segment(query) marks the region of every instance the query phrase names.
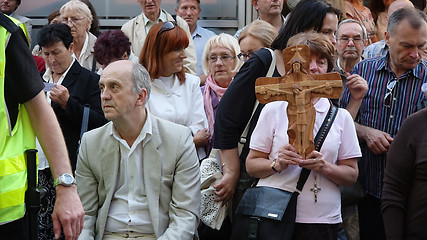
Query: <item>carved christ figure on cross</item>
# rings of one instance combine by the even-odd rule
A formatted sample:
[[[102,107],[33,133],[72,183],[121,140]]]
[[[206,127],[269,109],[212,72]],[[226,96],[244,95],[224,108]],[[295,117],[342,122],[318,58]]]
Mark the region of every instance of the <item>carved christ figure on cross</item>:
[[[288,101],[287,113],[289,123],[287,133],[289,137],[289,143],[295,147],[298,153],[305,159],[305,156],[314,150],[313,135],[313,131],[315,119],[315,110],[313,102],[312,104],[313,99],[321,97],[334,98],[339,98],[342,87],[342,82],[338,73],[331,73],[315,75],[311,75],[307,70],[309,66],[310,56],[310,48],[306,45],[298,45],[293,47],[287,48],[281,53],[284,60],[286,72],[285,76],[273,78],[265,77],[257,79],[255,86],[255,91],[259,102],[264,104],[274,101]]]

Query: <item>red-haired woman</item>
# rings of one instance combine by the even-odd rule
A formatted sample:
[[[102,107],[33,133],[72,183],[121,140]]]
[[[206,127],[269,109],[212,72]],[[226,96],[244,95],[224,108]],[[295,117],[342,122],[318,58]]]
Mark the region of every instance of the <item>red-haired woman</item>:
[[[186,57],[184,50],[190,43],[185,31],[174,22],[168,21],[169,22],[160,23],[152,27],[147,35],[144,45],[140,55],[140,62],[148,71],[150,75],[152,83],[152,90],[150,98],[147,105],[150,112],[158,117],[186,126],[190,128],[194,137],[193,140],[198,150],[199,159],[203,159],[206,155],[204,148],[208,143],[210,135],[207,129],[206,116],[205,116],[202,96],[199,85],[201,80],[196,76],[186,73],[183,65],[183,61]]]

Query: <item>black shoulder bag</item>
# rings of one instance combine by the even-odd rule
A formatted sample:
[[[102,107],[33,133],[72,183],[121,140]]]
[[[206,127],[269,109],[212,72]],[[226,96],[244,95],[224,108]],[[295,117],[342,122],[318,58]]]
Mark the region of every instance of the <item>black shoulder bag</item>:
[[[297,199],[311,171],[303,167],[295,191],[291,192],[275,188],[262,186],[247,189],[242,198],[237,208],[236,215],[233,226],[231,239],[236,240],[256,239],[259,240],[288,240],[292,239],[293,232],[295,224]],[[334,120],[338,111],[336,107],[331,104],[328,115],[325,119],[314,140],[315,150],[319,152]]]

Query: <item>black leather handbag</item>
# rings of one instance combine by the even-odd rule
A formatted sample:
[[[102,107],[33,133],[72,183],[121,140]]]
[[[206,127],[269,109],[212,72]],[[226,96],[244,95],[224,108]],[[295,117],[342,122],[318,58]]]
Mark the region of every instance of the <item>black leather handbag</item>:
[[[244,194],[237,208],[233,226],[231,240],[245,240],[249,239],[264,240],[288,240],[292,239],[293,232],[295,224],[297,200],[298,195],[302,190],[311,170],[303,168],[296,186],[296,191],[292,192],[265,186],[260,187],[248,188]],[[325,119],[314,140],[315,150],[319,151],[336,116],[338,109],[331,104],[328,115]]]

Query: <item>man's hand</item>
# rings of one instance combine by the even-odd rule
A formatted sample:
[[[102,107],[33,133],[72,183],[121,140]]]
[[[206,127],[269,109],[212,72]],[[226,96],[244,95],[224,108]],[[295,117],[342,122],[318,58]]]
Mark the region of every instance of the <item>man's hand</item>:
[[[55,102],[59,104],[61,107],[61,108],[65,110],[66,106],[67,103],[70,96],[69,92],[67,88],[61,85],[55,85],[57,86],[53,87],[50,93],[50,99]]]
[[[372,128],[360,125],[357,124],[358,135],[364,140],[365,140],[370,151],[371,151],[375,154],[381,154],[387,152],[393,140],[393,139],[388,133]]]
[[[358,113],[363,99],[368,89],[368,86],[366,80],[362,78],[362,77],[356,74],[351,75],[347,72],[347,80],[346,84],[349,90],[350,94],[350,100],[346,108],[347,110],[351,115],[354,121]]]
[[[193,140],[194,143],[196,147],[202,147],[206,146],[209,142],[210,136],[210,134],[206,128],[200,130],[194,135]]]
[[[61,224],[66,240],[77,240],[82,230],[84,222],[84,215],[85,213],[79,197],[77,193],[77,187],[75,186],[67,187],[59,185],[56,188],[56,199],[54,209],[52,216],[55,239],[59,238],[61,234]]]
[[[351,95],[351,98],[358,101],[363,99],[368,89],[368,85],[366,80],[357,74],[352,74],[351,76],[348,72],[347,75],[347,80],[346,84],[348,88]]]

